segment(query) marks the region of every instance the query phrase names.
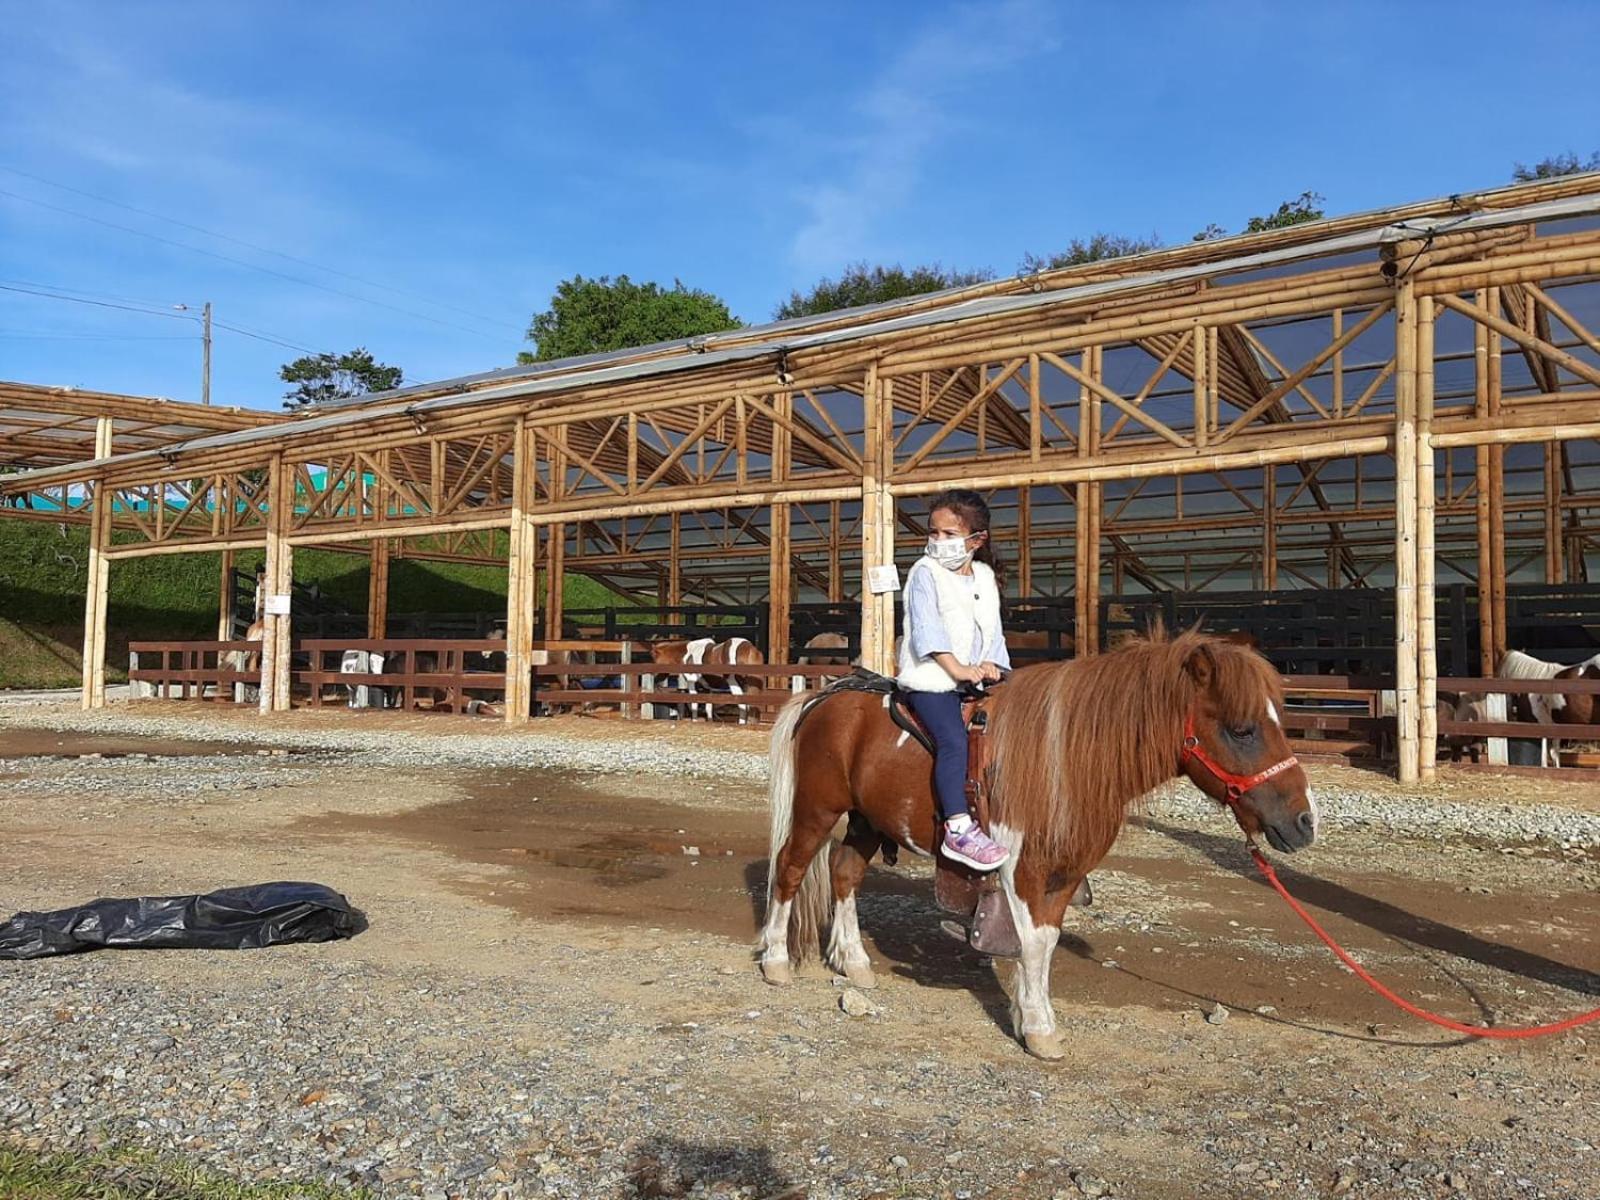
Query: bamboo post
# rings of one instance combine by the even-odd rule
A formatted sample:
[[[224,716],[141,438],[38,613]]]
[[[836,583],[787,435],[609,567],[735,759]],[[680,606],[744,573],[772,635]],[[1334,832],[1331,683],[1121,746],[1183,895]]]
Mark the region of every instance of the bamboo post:
[[[892,420],[888,419],[891,382],[880,380],[876,363],[868,365],[863,393],[864,413],[864,442],[862,490],[863,551],[861,601],[861,662],[867,669],[892,675],[894,653],[893,592],[875,593],[871,585],[873,567],[894,564],[894,524],[895,500],[889,489],[892,460]]]
[[[224,641],[231,640],[233,635],[232,590],[232,578],[236,563],[235,552],[229,548],[220,552],[219,577],[218,626],[217,640]]]
[[[1220,416],[1220,385],[1219,330],[1216,325],[1209,325],[1207,329],[1206,345],[1208,409],[1208,423],[1211,429],[1215,429],[1219,426]]]
[[[1262,582],[1265,591],[1275,591],[1278,587],[1278,547],[1277,466],[1273,464],[1263,467],[1263,483],[1262,506],[1263,517],[1262,538]]]
[[[668,623],[675,625],[681,624],[682,616],[676,610],[682,603],[681,542],[681,514],[675,511],[670,516],[668,583],[667,603],[672,610],[668,617]]]
[[[546,538],[545,575],[545,638],[551,641],[561,640],[563,635],[564,572],[565,546],[565,522],[555,522],[549,525]]]
[[[1493,676],[1496,665],[1494,646],[1494,622],[1495,602],[1493,584],[1494,570],[1491,540],[1491,447],[1481,445],[1474,448],[1475,482],[1475,526],[1477,559],[1478,633],[1480,642],[1479,673],[1485,677]],[[1480,422],[1489,416],[1488,329],[1480,323],[1474,322],[1474,415]],[[1478,308],[1486,307],[1488,300],[1481,288],[1475,297]]]
[[[513,493],[508,555],[506,685],[505,723],[520,724],[527,722],[532,712],[532,653],[537,603],[538,527],[530,520],[530,510],[536,498],[537,449],[532,430],[525,418],[518,422],[513,448]]]
[[[1040,460],[1042,453],[1043,432],[1041,362],[1039,355],[1035,353],[1029,356],[1029,405],[1030,457],[1035,463]]]
[[[791,528],[790,505],[781,502],[771,505],[769,545],[769,590],[767,659],[772,663],[790,661],[791,592],[793,573],[791,566]]]
[[[286,610],[292,590],[292,566],[293,548],[288,539],[293,517],[293,472],[279,453],[273,456],[269,468],[264,612],[260,662],[261,675],[259,703],[261,713],[287,711],[290,707],[290,666],[291,614]]]
[[[1096,481],[1089,486],[1088,520],[1089,526],[1085,607],[1089,654],[1097,654],[1100,648],[1101,532],[1103,517],[1103,483]],[[1102,401],[1097,392],[1088,397],[1090,421],[1090,456],[1099,455],[1102,429]],[[1090,379],[1096,384],[1103,384],[1103,346],[1095,345],[1090,353],[1087,368]]]
[[[1417,565],[1416,323],[1416,302],[1413,279],[1403,276],[1396,285],[1395,320],[1396,351],[1394,452],[1395,456],[1395,627],[1398,777],[1401,783],[1415,783],[1419,777],[1417,609],[1416,579]],[[1401,262],[1415,254],[1416,246],[1403,244],[1397,248]]]
[[[391,539],[383,537],[372,539],[369,548],[369,563],[367,633],[368,638],[379,639],[386,638],[389,583]]]
[[[791,508],[787,502],[777,502],[770,505],[769,556],[769,597],[767,657],[769,662],[788,662],[790,657],[791,611],[793,581]],[[792,442],[789,429],[782,422],[773,422],[771,434],[771,472],[774,483],[787,482],[791,466]],[[774,410],[786,420],[792,418],[793,393],[781,393],[773,396]]]
[[[1197,321],[1194,326],[1191,348],[1194,365],[1192,376],[1192,394],[1195,447],[1204,449],[1207,445],[1209,433],[1208,357],[1207,352],[1208,340],[1206,328]]]
[[[1085,480],[1074,484],[1074,657],[1085,657],[1095,653],[1088,608],[1092,589],[1089,583],[1092,532],[1089,514],[1092,503],[1092,482]],[[1091,393],[1086,383],[1080,382],[1078,401],[1079,406],[1077,456],[1082,461],[1092,456],[1093,437],[1091,408]],[[1090,353],[1086,349],[1083,353],[1083,369],[1086,376],[1090,368]]]
[[[1028,599],[1032,593],[1032,534],[1031,487],[1024,485],[1017,489],[1018,503],[1017,528],[1018,542],[1018,595],[1020,599]]]
[[[844,588],[842,568],[842,551],[841,502],[833,499],[829,504],[829,522],[828,545],[829,556],[828,575],[828,600],[832,603],[842,602],[844,598]]]
[[[105,704],[105,669],[109,592],[109,560],[105,554],[109,550],[115,489],[103,480],[95,483],[91,511],[89,551],[86,579],[81,705],[85,710],[103,708]],[[111,457],[114,421],[111,416],[101,416],[96,419],[95,454],[96,459]]]
[[[1417,301],[1416,366],[1417,515],[1416,519],[1419,719],[1418,744],[1419,778],[1426,783],[1435,778],[1438,753],[1436,605],[1435,590],[1435,514],[1436,498],[1435,453],[1432,441],[1434,402],[1434,300],[1425,296]]]
[[[1507,605],[1506,599],[1507,571],[1505,552],[1505,453],[1503,445],[1492,445],[1490,456],[1490,485],[1491,507],[1490,519],[1491,583],[1493,594],[1493,663],[1496,669],[1508,650],[1506,625]],[[1487,408],[1491,420],[1500,414],[1503,385],[1501,335],[1497,330],[1487,329],[1488,381]],[[1487,311],[1497,311],[1500,303],[1498,286],[1487,288]]]
[[[1543,463],[1544,489],[1543,520],[1545,561],[1544,566],[1545,582],[1552,585],[1562,583],[1564,562],[1561,520],[1561,490],[1559,456],[1559,444],[1552,441],[1543,444]]]

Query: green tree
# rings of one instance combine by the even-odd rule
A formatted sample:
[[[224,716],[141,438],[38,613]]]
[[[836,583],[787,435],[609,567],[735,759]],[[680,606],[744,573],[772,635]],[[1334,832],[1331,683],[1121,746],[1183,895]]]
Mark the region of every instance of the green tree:
[[[730,312],[725,302],[709,292],[687,288],[677,279],[669,290],[653,282],[635,283],[626,275],[589,279],[579,275],[559,283],[548,308],[533,317],[526,336],[536,350],[519,352],[518,362],[529,363],[642,346],[658,342],[694,337],[739,328],[743,323]]]
[[[994,278],[992,270],[948,271],[937,263],[906,269],[899,265],[869,267],[864,261],[846,267],[837,279],[823,278],[806,294],[794,290],[788,299],[775,310],[775,318],[780,320],[869,305],[988,281]]]
[[[401,368],[380,363],[364,348],[337,355],[326,353],[304,356],[280,368],[280,379],[298,386],[285,394],[284,407],[290,410],[319,405],[337,399],[396,388],[404,381]]]
[[[1517,162],[1511,175],[1514,182],[1526,182],[1600,170],[1600,152],[1593,153],[1587,160],[1582,160],[1575,154],[1569,152],[1548,157],[1530,166]]]
[[[1325,215],[1321,206],[1325,198],[1318,193],[1306,191],[1296,198],[1281,203],[1275,212],[1264,216],[1254,216],[1249,219],[1243,232],[1254,233],[1289,227],[1303,223],[1322,219]]]
[[[1026,274],[1075,266],[1142,253],[1162,248],[1162,240],[1154,234],[1147,238],[1132,238],[1121,235],[1098,232],[1087,239],[1074,238],[1063,251],[1045,257],[1028,253],[1019,266],[1019,273]]]

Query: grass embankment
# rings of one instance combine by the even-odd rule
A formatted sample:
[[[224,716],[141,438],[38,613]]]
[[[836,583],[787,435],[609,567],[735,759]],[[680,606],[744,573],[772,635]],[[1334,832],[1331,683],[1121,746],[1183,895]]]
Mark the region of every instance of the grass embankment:
[[[0,1142],[0,1198],[7,1200],[368,1200],[370,1191],[312,1183],[246,1183],[180,1160],[129,1150],[113,1150],[84,1154],[42,1154]]]
[[[88,561],[87,532],[83,527],[0,519],[0,688],[70,687],[80,682],[86,568]],[[208,639],[216,637],[221,559],[216,552],[145,557],[115,562],[110,572],[107,677],[118,682],[124,677],[129,640]],[[395,616],[420,612],[504,614],[506,598],[505,568],[396,558],[390,566],[389,612]],[[323,597],[355,613],[367,611],[367,555],[301,549],[293,557],[296,582],[316,586]],[[602,585],[581,576],[567,579],[564,604],[571,609],[629,603]],[[259,550],[238,553],[235,566],[252,574],[263,555]]]

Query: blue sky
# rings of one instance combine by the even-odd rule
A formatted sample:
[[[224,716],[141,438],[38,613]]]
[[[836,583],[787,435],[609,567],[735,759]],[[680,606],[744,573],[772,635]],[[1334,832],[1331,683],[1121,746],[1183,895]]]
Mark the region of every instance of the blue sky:
[[[1016,270],[1019,259],[1099,230],[1182,241],[1211,221],[1232,228],[1308,188],[1323,193],[1329,213],[1350,212],[1507,182],[1514,161],[1600,149],[1600,92],[1589,85],[1600,40],[1600,4],[1521,3],[1509,29],[1504,4],[1044,3],[771,4],[627,3],[52,3],[0,0],[0,284],[161,309],[213,300],[219,321],[312,349],[366,347],[419,382],[510,364],[529,318],[560,280],[579,272],[684,282],[718,292],[745,321],[765,321],[787,293],[856,260]],[[200,351],[191,322],[0,290],[0,378],[198,399]],[[298,351],[218,329],[213,402],[275,409],[282,398],[276,368]]]

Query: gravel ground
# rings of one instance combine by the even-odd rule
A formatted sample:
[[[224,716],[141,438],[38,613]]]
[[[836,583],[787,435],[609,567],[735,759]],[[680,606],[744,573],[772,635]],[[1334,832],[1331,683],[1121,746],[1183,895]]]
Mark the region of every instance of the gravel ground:
[[[951,944],[930,945],[914,872],[897,892],[887,872],[861,906],[883,986],[855,996],[818,973],[781,992],[756,980],[745,941],[688,921],[586,919],[580,909],[517,911],[507,872],[414,837],[319,828],[328,810],[364,815],[368,831],[425,803],[467,802],[469,777],[553,797],[563,788],[598,812],[662,809],[708,847],[708,829],[761,827],[762,733],[563,720],[513,734],[437,718],[291,714],[284,720],[143,706],[93,713],[34,706],[0,712],[0,733],[215,741],[213,756],[0,759],[0,824],[12,831],[0,867],[0,907],[48,907],[97,894],[155,894],[277,876],[334,880],[374,916],[373,929],[350,942],[247,954],[98,954],[0,966],[0,1136],[43,1150],[127,1143],[165,1150],[252,1180],[331,1180],[424,1199],[541,1196],[945,1197],[1600,1196],[1595,1063],[1583,1036],[1499,1045],[1434,1037],[1363,998],[1241,876],[1220,880],[1201,840],[1225,832],[1215,808],[1182,788],[1159,800],[1102,875],[1100,906],[1075,917],[1076,949],[1058,956],[1055,996],[1073,1048],[1060,1069],[1028,1061],[994,1026],[1006,1003],[989,965]],[[1475,778],[1409,794],[1375,775],[1314,769],[1326,830],[1311,867],[1350,882],[1398,907],[1451,913],[1451,924],[1540,961],[1509,977],[1493,955],[1451,956],[1417,926],[1422,953],[1375,925],[1357,949],[1365,960],[1408,972],[1406,991],[1460,1010],[1465,998],[1516,996],[1518,1020],[1589,1008],[1593,965],[1600,806],[1586,788],[1535,792]],[[673,845],[675,880],[705,875],[704,903],[749,907],[735,865],[718,876]]]
[[[237,712],[194,713],[193,707],[147,716],[141,704],[84,712],[54,706],[4,713],[3,727],[108,734],[235,743],[242,737],[259,746],[374,757],[386,767],[530,768],[765,781],[767,770],[764,733],[741,729],[686,727],[664,721],[641,728],[572,717],[510,733],[498,725],[482,732],[447,718],[390,718],[340,712],[292,714],[292,722],[261,722]],[[1406,792],[1376,773],[1319,765],[1312,770],[1321,818],[1327,830],[1366,829],[1437,840],[1467,838],[1495,843],[1537,843],[1564,848],[1600,848],[1600,784],[1554,788],[1561,803],[1542,803],[1525,796],[1551,790],[1551,785],[1491,778],[1458,780]],[[1152,802],[1151,814],[1196,817],[1212,811],[1211,803],[1189,784],[1177,784]],[[1452,791],[1468,792],[1472,799],[1452,800]]]

